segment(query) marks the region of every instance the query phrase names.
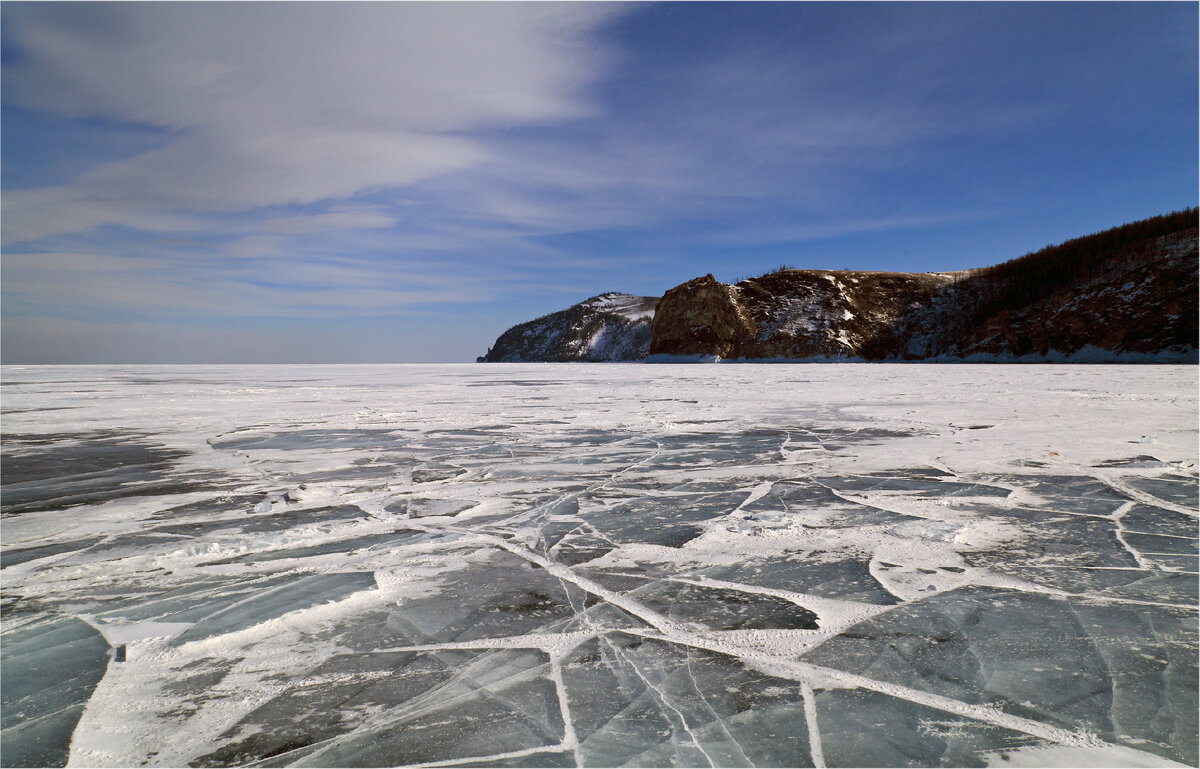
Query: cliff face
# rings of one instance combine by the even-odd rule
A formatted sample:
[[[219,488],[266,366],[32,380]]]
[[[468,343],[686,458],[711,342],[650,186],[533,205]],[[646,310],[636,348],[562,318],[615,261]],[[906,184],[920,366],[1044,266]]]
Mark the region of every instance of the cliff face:
[[[1136,354],[1160,361],[1196,362],[1200,327],[1196,209],[1189,209],[1080,238],[992,267],[953,273],[906,273],[785,269],[728,286],[707,275],[672,288],[660,299],[608,293],[507,331],[480,361],[588,361],[685,358],[925,360],[986,359],[1006,360],[1028,356],[1078,355],[1077,359],[1103,360]]]
[[[1139,223],[1063,244],[996,267],[952,273],[898,273],[807,270],[783,270],[733,285],[720,284],[708,275],[667,291],[654,320],[650,354],[742,359],[817,358],[823,359],[908,360],[1023,357],[1085,354],[1099,360],[1124,355],[1150,355],[1162,360],[1195,361],[1199,328],[1197,230],[1195,225],[1158,235],[1153,232],[1196,220],[1185,216],[1164,217],[1151,228]]]
[[[502,334],[484,356],[478,357],[477,362],[518,362],[627,361],[645,359],[651,336],[650,325],[659,299],[608,292],[568,308],[513,327]]]
[[[860,357],[881,326],[890,323],[915,303],[925,301],[937,289],[951,280],[950,275],[812,270],[784,270],[731,285],[718,283],[710,274],[667,291],[655,316],[650,355],[695,355],[751,359],[774,358],[835,358]]]
[[[654,317],[649,353],[673,355],[714,355],[722,358],[740,356],[743,340],[754,333],[755,326],[740,306],[736,288],[719,282],[711,274],[689,281],[666,292],[660,301]]]

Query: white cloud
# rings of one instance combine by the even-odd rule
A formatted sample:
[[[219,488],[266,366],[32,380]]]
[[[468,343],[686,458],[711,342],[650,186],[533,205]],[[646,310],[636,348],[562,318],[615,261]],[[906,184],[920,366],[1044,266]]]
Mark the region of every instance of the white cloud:
[[[272,218],[263,222],[263,227],[271,231],[289,234],[302,234],[332,230],[363,229],[377,229],[390,227],[396,224],[396,218],[374,207],[362,207],[337,208],[326,213],[304,216]]]
[[[29,307],[40,313],[52,308],[99,317],[118,308],[120,313],[159,318],[242,317],[333,318],[346,315],[395,315],[436,304],[480,301],[490,297],[494,290],[483,276],[446,275],[419,264],[381,263],[347,258],[308,260],[274,255],[273,244],[250,243],[237,261],[198,259],[182,261],[166,256],[147,258],[88,252],[21,253],[4,255],[3,303],[9,307]],[[252,253],[261,244],[261,253]]]
[[[103,222],[183,228],[170,216],[177,211],[238,211],[257,207],[345,198],[363,190],[402,186],[479,163],[489,157],[471,131],[582,117],[594,109],[582,96],[604,62],[590,35],[623,6],[587,3],[99,3],[6,6],[6,31],[18,53],[4,71],[5,102],[69,117],[97,116],[159,126],[175,132],[178,138],[158,150],[97,167],[64,187],[4,192],[5,242],[87,229]]]

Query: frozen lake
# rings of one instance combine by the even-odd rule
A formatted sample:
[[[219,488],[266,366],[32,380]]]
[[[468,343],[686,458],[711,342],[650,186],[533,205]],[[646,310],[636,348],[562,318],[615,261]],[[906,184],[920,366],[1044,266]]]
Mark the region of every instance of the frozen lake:
[[[475,364],[434,366],[3,367],[2,609],[3,759],[4,765],[521,766],[1155,766],[1197,763],[1197,366]]]

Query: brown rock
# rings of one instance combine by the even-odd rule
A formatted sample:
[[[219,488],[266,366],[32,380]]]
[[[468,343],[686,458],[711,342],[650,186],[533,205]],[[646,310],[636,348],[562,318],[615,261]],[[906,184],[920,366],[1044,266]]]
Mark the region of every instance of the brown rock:
[[[859,357],[879,330],[915,302],[927,300],[929,294],[952,279],[944,275],[787,269],[743,281],[735,286],[718,283],[710,274],[668,290],[659,304],[652,328],[650,354],[703,355],[746,359]]]
[[[730,286],[716,281],[712,273],[689,281],[666,292],[658,304],[652,326],[651,355],[714,355],[724,358],[740,357],[742,345],[756,335],[756,324],[739,309],[735,290]]]

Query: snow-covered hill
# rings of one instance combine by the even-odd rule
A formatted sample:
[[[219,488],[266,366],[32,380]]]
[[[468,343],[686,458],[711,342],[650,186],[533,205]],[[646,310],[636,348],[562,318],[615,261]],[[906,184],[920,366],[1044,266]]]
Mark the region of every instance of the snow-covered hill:
[[[644,359],[648,353],[650,341],[650,329],[658,298],[609,292],[592,298],[568,308],[513,327],[502,334],[479,362],[509,362],[630,361]]]

